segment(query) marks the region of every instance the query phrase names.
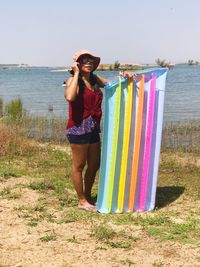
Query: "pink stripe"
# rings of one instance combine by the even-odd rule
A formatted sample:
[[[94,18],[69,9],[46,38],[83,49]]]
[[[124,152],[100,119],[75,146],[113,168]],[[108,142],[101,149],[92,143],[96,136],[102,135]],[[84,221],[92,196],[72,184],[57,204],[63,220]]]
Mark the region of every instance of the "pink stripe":
[[[142,211],[144,210],[145,206],[146,195],[147,189],[148,179],[149,167],[150,155],[151,147],[152,135],[153,127],[154,113],[155,97],[156,83],[156,79],[154,76],[151,81],[150,90],[150,95],[148,113],[147,129],[146,134],[146,138],[144,156],[143,167],[142,172],[140,192],[139,206],[139,210]]]

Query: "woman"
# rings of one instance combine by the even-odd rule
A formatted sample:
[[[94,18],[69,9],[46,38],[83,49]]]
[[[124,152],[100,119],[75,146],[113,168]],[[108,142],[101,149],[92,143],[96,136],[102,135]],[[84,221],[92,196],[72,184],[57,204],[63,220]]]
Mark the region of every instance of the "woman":
[[[92,55],[88,50],[80,50],[73,57],[73,63],[71,72],[72,76],[66,82],[66,86],[65,97],[69,104],[69,117],[67,125],[67,135],[72,151],[72,178],[79,200],[78,207],[83,210],[96,211],[95,203],[91,196],[91,192],[95,177],[100,165],[100,138],[99,134],[100,130],[100,122],[102,114],[101,105],[103,95],[101,89],[109,80],[106,79],[98,75],[93,74],[100,62],[100,58]],[[83,177],[82,179],[83,170],[86,165],[87,162],[87,168],[84,175],[84,187],[83,184]],[[135,73],[125,73],[124,76],[129,77],[133,77]]]

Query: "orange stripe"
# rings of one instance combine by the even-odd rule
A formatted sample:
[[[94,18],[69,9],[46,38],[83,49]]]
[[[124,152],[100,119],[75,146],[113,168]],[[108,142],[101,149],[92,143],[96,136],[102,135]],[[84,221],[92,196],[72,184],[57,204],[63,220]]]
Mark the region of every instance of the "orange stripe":
[[[136,185],[138,169],[139,156],[140,148],[141,135],[142,127],[142,121],[144,93],[144,75],[142,75],[140,83],[139,93],[138,106],[138,112],[137,117],[136,130],[134,146],[133,159],[132,168],[131,183],[130,187],[129,206],[129,210],[132,211],[134,206],[134,202]]]

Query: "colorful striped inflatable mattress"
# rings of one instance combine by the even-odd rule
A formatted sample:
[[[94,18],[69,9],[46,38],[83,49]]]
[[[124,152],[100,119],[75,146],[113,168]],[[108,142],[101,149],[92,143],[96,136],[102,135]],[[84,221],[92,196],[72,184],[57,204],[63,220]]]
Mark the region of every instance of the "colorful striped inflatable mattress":
[[[141,72],[137,72],[136,81],[131,81],[126,78],[121,78],[116,82],[106,85],[105,89],[103,114],[104,113],[102,140],[101,162],[100,171],[97,204],[98,211],[102,213],[117,213],[138,211],[138,212],[154,210],[155,204],[156,192],[157,184],[160,152],[163,118],[164,100],[166,79],[168,68],[160,68]]]

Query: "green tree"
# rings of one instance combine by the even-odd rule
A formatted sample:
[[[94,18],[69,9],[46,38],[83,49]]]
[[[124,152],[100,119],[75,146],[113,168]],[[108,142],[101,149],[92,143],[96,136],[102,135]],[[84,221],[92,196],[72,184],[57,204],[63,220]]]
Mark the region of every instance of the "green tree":
[[[167,65],[166,61],[164,60],[162,60],[158,58],[156,61],[157,62],[155,63],[161,67],[166,67]]]
[[[192,59],[188,60],[188,65],[194,65],[194,60],[190,60]]]
[[[117,59],[114,64],[114,69],[119,69],[120,65],[120,63]]]

